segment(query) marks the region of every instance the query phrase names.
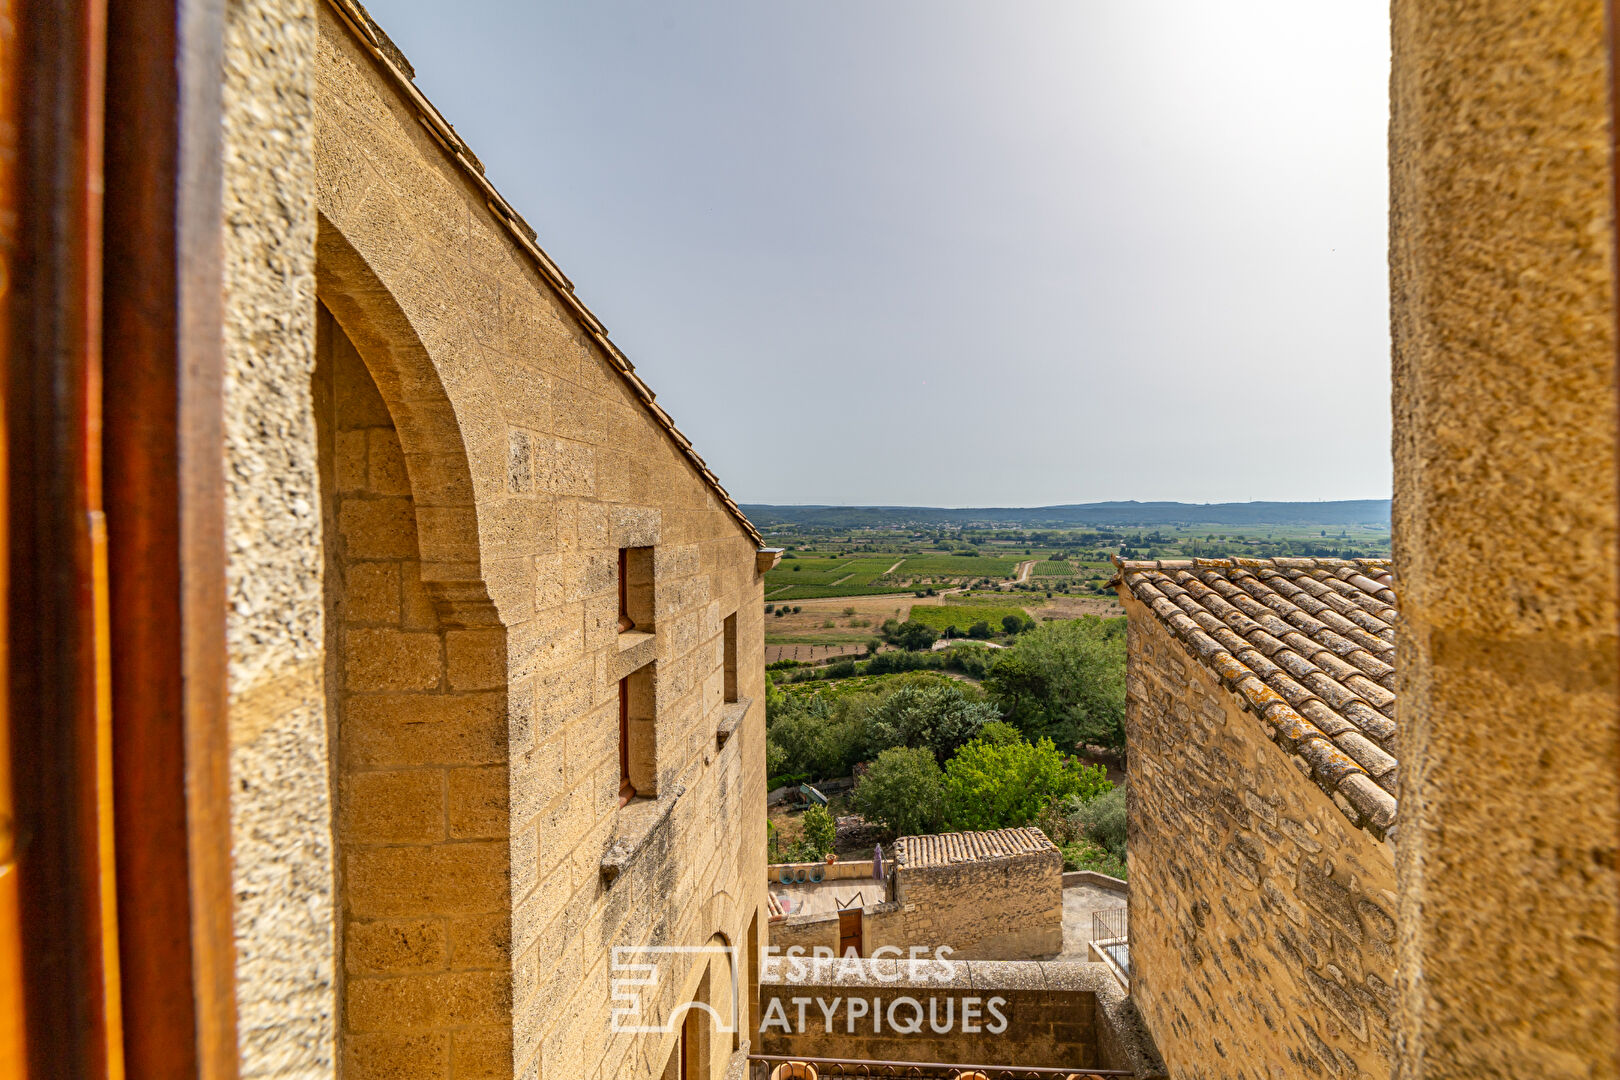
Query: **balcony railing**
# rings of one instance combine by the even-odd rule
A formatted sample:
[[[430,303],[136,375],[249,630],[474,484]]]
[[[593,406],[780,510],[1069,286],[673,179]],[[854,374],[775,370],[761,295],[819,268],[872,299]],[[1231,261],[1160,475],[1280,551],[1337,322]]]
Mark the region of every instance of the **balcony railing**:
[[[1128,985],[1130,977],[1130,962],[1128,928],[1128,908],[1120,908],[1093,912],[1092,946],[1102,961],[1114,970],[1121,982]]]
[[[820,1080],[845,1077],[900,1078],[907,1080],[1102,1080],[1109,1077],[1131,1077],[1133,1073],[1123,1070],[1020,1066],[1006,1066],[783,1056],[777,1055],[749,1054],[749,1080]]]

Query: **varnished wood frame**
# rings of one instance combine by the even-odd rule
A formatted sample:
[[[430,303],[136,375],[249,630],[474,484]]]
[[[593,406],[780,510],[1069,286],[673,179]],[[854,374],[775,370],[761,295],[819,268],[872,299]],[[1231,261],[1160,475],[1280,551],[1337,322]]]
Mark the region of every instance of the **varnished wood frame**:
[[[223,0],[110,0],[106,153],[107,185],[104,304],[106,333],[105,376],[105,471],[109,549],[111,674],[120,946],[127,1068],[131,1077],[193,1077],[228,1080],[236,1075],[225,626],[223,375]]]
[[[112,858],[110,720],[105,681],[105,531],[101,505],[100,430],[102,143],[106,29],[104,0],[18,0],[18,84],[28,89],[19,109],[18,231],[5,328],[9,338],[6,361],[8,565],[8,712],[14,717],[12,757],[15,789],[27,1076],[34,1080],[123,1076]]]
[[[10,715],[28,718],[13,728],[26,1073],[29,1078],[230,1077],[236,1075],[225,690],[221,395],[221,0],[109,0],[56,0],[15,0],[19,147],[16,191],[20,211],[3,326],[8,520],[7,701]]]

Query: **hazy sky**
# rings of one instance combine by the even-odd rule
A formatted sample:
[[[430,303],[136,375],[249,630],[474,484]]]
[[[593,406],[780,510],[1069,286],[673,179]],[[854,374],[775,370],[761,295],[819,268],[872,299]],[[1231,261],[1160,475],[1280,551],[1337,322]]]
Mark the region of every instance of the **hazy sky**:
[[[1129,498],[1199,500],[1382,498],[1390,493],[1386,219],[1387,7],[1382,4],[1107,0],[370,0],[369,8],[416,66],[418,83],[460,132],[733,495],[743,502],[1028,505]]]

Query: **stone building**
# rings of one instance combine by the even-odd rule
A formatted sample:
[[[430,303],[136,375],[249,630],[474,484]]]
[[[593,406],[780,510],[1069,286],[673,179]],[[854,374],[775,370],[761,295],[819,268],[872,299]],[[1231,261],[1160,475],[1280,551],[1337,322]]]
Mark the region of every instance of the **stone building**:
[[[1314,559],[1125,561],[1115,582],[1128,616],[1127,737],[1132,778],[1128,795],[1131,994],[1175,1075],[1386,1075],[1390,1069],[1395,970],[1395,632],[1398,621],[1387,563]]]
[[[123,950],[122,988],[87,970],[99,1022],[28,1009],[31,1053],[69,1036],[142,1076],[178,1076],[168,1024],[207,1040],[214,1064],[244,1078],[721,1077],[746,1039],[764,907],[762,572],[774,559],[753,528],[454,132],[413,84],[411,66],[357,3],[280,0],[221,11],[216,249],[223,272],[212,433],[167,459],[139,432],[103,451],[118,467],[211,469],[217,549],[187,548],[173,599],[187,604],[186,575],[214,582],[214,609],[136,618],[151,528],[124,502],[110,506],[113,793],[118,796],[120,929],[85,937],[91,948]],[[176,687],[217,685],[220,699],[190,714],[219,741],[176,744],[177,762],[220,783],[212,798],[180,807],[178,845],[140,836],[142,786],[162,779],[142,744],[120,734],[142,718],[145,657],[160,655],[163,633],[206,633],[213,626],[217,683],[182,669]],[[143,951],[142,883],[193,882],[197,937],[175,943],[157,922]],[[113,390],[164,366],[107,359],[109,429],[116,438],[146,399]],[[656,964],[659,980],[625,1002],[613,985],[634,964]],[[164,993],[177,984],[212,1009],[171,1015]],[[205,828],[222,862],[184,859]],[[24,867],[25,903],[41,903],[44,876]],[[138,472],[117,498],[163,488]],[[184,512],[193,480],[169,474]],[[112,132],[114,165],[148,148],[120,145]],[[188,986],[195,956],[215,964]]]
[[[654,1076],[722,1069],[735,1054],[703,1024],[615,1034],[607,1017],[614,944],[698,948],[644,1004],[655,1019],[751,983],[764,894],[758,568],[771,557],[456,133],[413,86],[407,61],[352,0],[0,0],[0,369],[4,374],[0,758],[0,1074],[37,1079]],[[1394,0],[1390,131],[1396,685],[1398,721],[1393,745],[1292,671],[1347,728],[1293,703],[1253,659],[1207,668],[1196,636],[1134,602],[1140,698],[1205,735],[1196,748],[1141,730],[1159,760],[1214,788],[1232,761],[1245,763],[1199,833],[1168,796],[1134,826],[1132,942],[1142,1006],[1180,1075],[1359,1073],[1417,1079],[1620,1076],[1620,457],[1613,28],[1598,0]],[[968,993],[1046,983],[1026,1014],[1038,1031],[1106,1062],[1134,1007],[1092,972],[997,964],[964,972]],[[1141,572],[1205,636],[1221,640],[1182,600],[1242,635],[1198,583],[1282,640],[1216,582],[1249,591],[1238,567]],[[1310,615],[1282,579],[1314,597],[1315,570],[1279,565],[1262,583]],[[1176,1008],[1175,972],[1188,995],[1225,993],[1214,1015]],[[1319,401],[1293,414],[1297,432],[1341,417]],[[1222,892],[1193,900],[1218,848]],[[1381,757],[1398,758],[1399,829]],[[1255,1025],[1286,1011],[1291,1027],[1268,1043]],[[848,985],[891,984],[868,960]]]
[[[947,947],[961,960],[1029,960],[1060,955],[1064,945],[1062,855],[1052,841],[1036,827],[897,837],[876,881],[872,861],[841,862],[817,871],[814,883],[773,883],[768,940],[774,949],[826,950],[829,955],[902,956],[913,947]]]

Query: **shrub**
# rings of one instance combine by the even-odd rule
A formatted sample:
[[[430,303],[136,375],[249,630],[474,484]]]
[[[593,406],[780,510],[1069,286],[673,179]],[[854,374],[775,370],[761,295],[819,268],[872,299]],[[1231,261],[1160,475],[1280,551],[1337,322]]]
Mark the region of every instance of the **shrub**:
[[[791,609],[794,614],[802,613],[802,607],[796,605]]]
[[[860,816],[882,825],[895,835],[917,835],[936,831],[941,821],[942,775],[932,753],[923,748],[893,747],[882,752],[872,763],[853,791],[852,802]]]
[[[848,606],[843,609],[843,615],[846,617],[850,617],[856,615],[856,608],[852,606]]]
[[[851,657],[833,662],[826,667],[825,677],[831,679],[839,679],[851,677],[856,674],[856,661]]]
[[[1025,620],[1017,615],[1007,615],[1002,620],[1002,624],[1005,632],[1010,635],[1015,635],[1021,632],[1025,627]]]
[[[941,763],[977,735],[985,725],[998,719],[997,711],[986,702],[973,700],[959,683],[937,679],[930,685],[906,685],[892,692],[870,716],[867,723],[868,746],[872,752],[898,746],[928,748]]]
[[[805,812],[802,819],[804,843],[814,852],[813,858],[823,858],[834,850],[836,839],[836,827],[833,817],[827,809],[819,805],[812,805]]]
[[[1071,802],[1069,817],[1077,826],[1085,839],[1107,851],[1123,861],[1126,854],[1127,815],[1126,810],[1126,787],[1120,784],[1088,801]]]
[[[1050,623],[1020,635],[1014,645],[999,656],[985,677],[985,687],[1005,716],[1031,739],[1046,736],[1067,749],[1083,741],[1121,749],[1124,744],[1125,667],[1126,663],[1123,619],[1086,618]]]
[[[1121,879],[1127,879],[1127,866],[1124,859],[1101,847],[1085,840],[1080,840],[1070,844],[1061,846],[1060,851],[1063,857],[1063,868],[1065,872],[1084,870],[1097,872]]]
[[[770,603],[766,604],[764,609],[765,613],[769,614],[774,611],[775,605]]]
[[[946,658],[940,654],[929,652],[916,652],[893,651],[875,655],[868,663],[867,674],[884,674],[923,670],[943,669],[946,665]]]
[[[876,656],[878,653],[883,643],[880,638],[874,637],[867,640],[866,647],[868,656]]]
[[[776,746],[781,750],[781,769],[807,774],[816,779],[848,775],[854,763],[863,756],[866,740],[864,724],[838,719],[831,705],[819,693],[784,707],[770,726],[767,735],[767,747]]]
[[[981,740],[965,744],[946,765],[944,781],[946,817],[951,828],[974,830],[1017,827],[1029,824],[1052,801],[1078,795],[1089,799],[1110,786],[1101,767],[1083,765],[1059,753],[1049,738],[1032,745],[1023,741],[994,745]]]
[[[1018,729],[1003,721],[995,720],[984,725],[980,730],[976,738],[990,746],[1004,746],[1025,741],[1022,734]]]
[[[987,639],[992,636],[992,631],[988,622],[983,620],[979,620],[971,625],[968,632],[969,637],[982,640]]]
[[[909,620],[899,626],[895,635],[895,642],[908,651],[919,651],[928,649],[939,636],[933,628],[914,620]]]

